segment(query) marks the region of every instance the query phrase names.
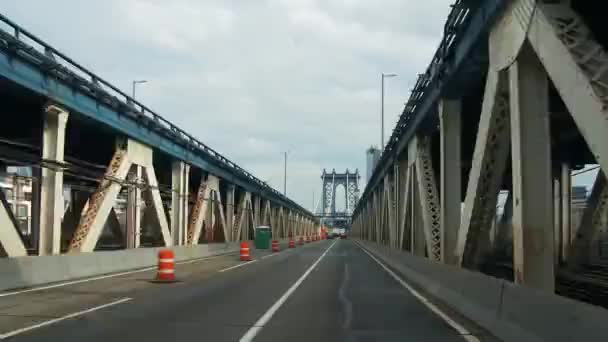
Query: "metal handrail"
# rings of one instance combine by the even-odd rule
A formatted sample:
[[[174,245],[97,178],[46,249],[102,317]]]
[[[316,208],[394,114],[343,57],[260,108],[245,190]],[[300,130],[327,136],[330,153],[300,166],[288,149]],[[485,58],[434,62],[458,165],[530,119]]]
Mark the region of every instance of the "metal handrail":
[[[308,211],[270,186],[219,153],[130,96],[112,84],[84,67],[18,25],[0,13],[0,22],[9,27],[14,32],[10,33],[0,29],[0,44],[4,40],[8,48],[13,50],[29,61],[44,67],[47,71],[55,74],[58,78],[78,84],[81,90],[111,106],[116,106],[133,116],[133,119],[153,126],[157,129],[161,130],[179,142],[188,146],[193,147],[222,163],[230,169],[243,176],[297,208],[311,215]]]

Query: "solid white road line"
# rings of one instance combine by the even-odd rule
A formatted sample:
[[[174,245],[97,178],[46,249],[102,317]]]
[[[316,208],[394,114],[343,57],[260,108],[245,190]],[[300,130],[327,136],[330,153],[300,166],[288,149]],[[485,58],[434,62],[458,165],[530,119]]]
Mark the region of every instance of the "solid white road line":
[[[245,334],[240,340],[240,342],[249,342],[253,340],[253,339],[284,303],[300,285],[314,269],[333,246],[338,241],[334,241],[327,249],[305,272],[273,305],[263,314]]]
[[[222,269],[217,272],[221,272],[220,273],[227,271],[237,268],[254,263],[258,260],[256,259],[254,259],[254,260],[246,262],[233,266]]]
[[[262,257],[262,259],[263,259],[271,257],[278,255],[279,254],[269,254]]]
[[[120,304],[132,300],[132,298],[124,298],[112,302],[73,313],[60,317],[37,324],[30,326],[11,331],[6,333],[0,334],[0,340],[2,340],[26,332],[40,328],[46,326],[57,323],[61,321],[73,318],[89,313],[112,306]]]
[[[131,271],[123,272],[88,278],[65,282],[44,286],[8,292],[0,293],[0,298],[3,297],[38,291],[82,283],[99,280],[144,272],[158,269],[157,266],[153,266],[145,268]],[[177,262],[175,263],[178,265],[187,264],[201,261],[228,255],[233,253],[224,254],[218,255],[195,259]]]
[[[442,311],[425,297],[408,284],[401,278],[369,252],[362,246],[357,243],[355,244],[368,255],[372,259],[377,263],[390,275],[416,298],[426,306],[433,312],[440,317],[449,325],[460,334],[463,338],[469,342],[481,342],[478,338],[470,333],[467,329],[455,321]]]

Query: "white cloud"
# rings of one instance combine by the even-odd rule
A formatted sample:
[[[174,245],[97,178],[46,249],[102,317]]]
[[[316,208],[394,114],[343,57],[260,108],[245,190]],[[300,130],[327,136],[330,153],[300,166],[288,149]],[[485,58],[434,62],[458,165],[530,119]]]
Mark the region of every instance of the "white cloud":
[[[133,78],[151,81],[138,89],[138,98],[175,123],[282,191],[283,151],[290,149],[288,187],[290,196],[306,207],[311,205],[313,188],[320,192],[320,174],[323,168],[341,170],[358,168],[363,174],[365,167],[365,148],[379,142],[380,72],[397,72],[400,78],[388,80],[386,94],[386,133],[388,137],[418,74],[425,69],[442,35],[444,21],[452,0],[405,1],[401,0],[366,1],[362,0],[172,0],[112,0],[102,1],[58,0],[51,1],[21,0],[3,4],[3,13],[67,54],[127,91]]]

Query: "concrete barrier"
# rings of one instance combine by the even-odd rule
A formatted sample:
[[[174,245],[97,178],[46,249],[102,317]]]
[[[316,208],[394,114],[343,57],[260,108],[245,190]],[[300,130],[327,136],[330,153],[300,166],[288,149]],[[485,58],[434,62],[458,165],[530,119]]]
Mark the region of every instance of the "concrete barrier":
[[[57,255],[53,256],[30,256],[0,259],[0,291],[29,287],[108,274],[135,270],[155,266],[157,262],[157,255],[159,248],[140,248],[126,250]],[[238,253],[238,243],[218,243],[190,246],[177,246],[171,247],[175,254],[175,258],[177,262],[230,253]]]
[[[355,240],[391,268],[401,274],[407,282],[473,321],[499,338],[506,341],[606,341],[608,337],[608,310],[559,296],[545,293],[486,275],[439,263],[427,259],[414,256],[407,252],[395,250],[372,242]]]

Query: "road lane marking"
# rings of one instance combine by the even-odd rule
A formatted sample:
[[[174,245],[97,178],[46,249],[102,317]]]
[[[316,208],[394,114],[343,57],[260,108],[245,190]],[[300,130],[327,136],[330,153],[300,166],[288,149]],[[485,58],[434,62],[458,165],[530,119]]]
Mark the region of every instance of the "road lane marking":
[[[270,255],[266,255],[261,258],[263,259],[271,257],[278,255],[279,254],[268,254]]]
[[[259,332],[266,324],[284,303],[301,284],[314,269],[329,251],[333,247],[337,241],[334,241],[326,250],[305,272],[273,305],[263,314],[245,334],[239,341],[242,342],[248,342],[252,341]]]
[[[122,276],[125,275],[140,273],[158,269],[157,266],[152,266],[144,268],[135,270],[116,273],[94,277],[71,281],[59,283],[55,284],[21,290],[0,293],[0,298],[14,295],[45,290],[87,282]],[[184,261],[176,262],[177,265],[187,264],[206,260],[210,259],[224,256],[232,254],[236,254],[236,252],[229,253],[200,258],[189,260]]]
[[[80,316],[99,310],[112,306],[124,303],[129,301],[133,299],[127,297],[105,304],[94,307],[84,310],[76,312],[60,317],[53,319],[37,324],[15,330],[6,333],[0,334],[0,340],[2,340],[33,330],[46,326],[54,324],[62,321]]]
[[[222,269],[217,272],[223,273],[223,272],[231,270],[237,268],[254,263],[258,260],[256,259],[246,262],[233,266]]]
[[[479,342],[481,341],[464,327],[455,321],[437,307],[396,274],[362,246],[357,243],[355,244],[385,270],[390,275],[416,298],[442,319],[462,336],[467,342]]]
[[[351,326],[353,314],[353,305],[346,294],[346,289],[349,282],[350,281],[349,264],[348,262],[345,262],[344,268],[344,272],[342,282],[338,292],[338,298],[343,305],[344,309],[344,317],[342,327],[345,330],[350,330]]]

